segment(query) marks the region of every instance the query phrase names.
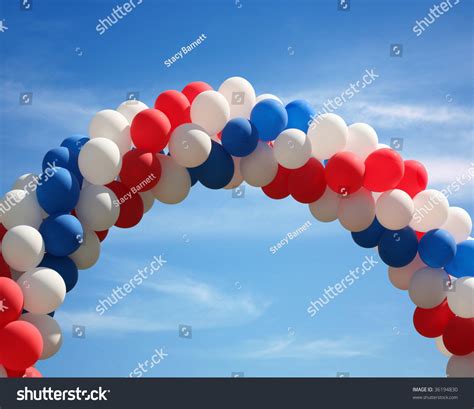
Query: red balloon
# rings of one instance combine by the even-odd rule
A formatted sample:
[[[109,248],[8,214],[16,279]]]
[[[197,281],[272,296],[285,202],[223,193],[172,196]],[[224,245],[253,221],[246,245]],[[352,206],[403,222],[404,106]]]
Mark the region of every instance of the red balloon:
[[[418,193],[426,189],[428,182],[428,174],[424,166],[419,162],[415,160],[405,160],[404,163],[404,173],[403,177],[399,183],[396,188],[404,191],[409,194],[413,198]]]
[[[273,199],[282,199],[290,195],[288,184],[289,175],[291,171],[278,164],[278,170],[276,175],[272,182],[266,186],[262,187],[263,192],[269,197]]]
[[[169,120],[164,113],[156,109],[152,108],[150,109],[146,109],[138,113],[133,119],[130,130],[133,143],[137,148],[154,153],[161,151],[168,143],[170,136],[171,125]]]
[[[421,232],[415,231],[415,233],[417,237],[418,241],[420,241],[422,237],[426,234],[425,232]]]
[[[6,368],[16,371],[21,371],[33,365],[41,356],[43,348],[43,342],[42,337],[38,329],[31,323],[24,321],[13,321],[0,330],[0,363]]]
[[[291,171],[289,175],[288,182],[289,191],[293,198],[299,202],[307,204],[314,202],[322,196],[326,188],[325,172],[322,164],[312,156],[305,165],[297,169]]]
[[[361,188],[363,183],[365,168],[364,162],[354,153],[350,152],[339,152],[332,156],[327,163],[325,168],[326,182],[330,189],[339,194],[352,194]]]
[[[178,126],[182,124],[191,122],[190,115],[190,103],[187,97],[181,92],[174,90],[169,90],[160,94],[157,98],[154,105],[155,109],[162,111],[169,119],[171,126],[171,131],[173,130]]]
[[[196,81],[198,82],[192,82],[185,86],[182,92],[187,98],[188,100],[191,105],[196,96],[205,91],[212,90],[214,89],[207,83],[200,81]]]
[[[10,370],[12,369],[5,368],[7,375],[8,378],[22,378],[25,374],[26,370],[25,369],[21,370]]]
[[[115,193],[120,204],[120,214],[115,226],[122,228],[129,228],[138,224],[142,218],[144,213],[144,204],[139,194],[134,194],[124,185],[118,181],[114,181],[109,184],[105,185]]]
[[[4,277],[0,277],[0,329],[9,323],[18,319],[22,312],[24,299],[23,298],[23,294],[19,285],[15,281],[10,278]]]
[[[123,156],[122,165],[120,173],[120,181],[134,193],[142,192],[150,190],[158,183],[161,175],[161,167],[159,159],[153,153],[144,151],[140,149],[136,149],[128,152]]]
[[[366,158],[365,163],[364,187],[373,192],[382,192],[393,189],[397,186],[402,179],[404,174],[404,163],[402,157],[395,151],[389,148],[382,148],[373,152]]]
[[[421,335],[429,338],[433,338],[441,336],[447,324],[455,315],[450,309],[446,299],[442,303],[434,308],[429,309],[425,309],[417,307],[414,312],[413,319],[415,328]]]
[[[455,355],[466,355],[474,351],[474,318],[462,318],[455,315],[446,326],[443,332],[443,342],[448,351]]]
[[[0,223],[0,243],[3,239],[3,238],[7,232],[8,231],[4,226],[4,225]]]
[[[9,267],[7,263],[5,262],[3,257],[1,253],[0,254],[0,277],[12,278],[11,277],[11,272]]]
[[[97,231],[95,232],[101,243],[107,236],[109,231],[110,230],[105,230],[103,231]]]
[[[34,366],[30,367],[25,370],[13,370],[6,368],[5,369],[7,373],[8,378],[38,378],[42,377],[42,375]]]

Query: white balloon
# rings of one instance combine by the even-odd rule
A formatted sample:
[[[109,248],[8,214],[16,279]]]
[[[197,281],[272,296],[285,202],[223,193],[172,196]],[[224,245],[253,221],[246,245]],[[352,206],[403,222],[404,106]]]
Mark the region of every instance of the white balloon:
[[[130,125],[135,117],[141,111],[150,108],[146,104],[140,101],[136,100],[126,100],[118,106],[117,111],[125,117]]]
[[[26,271],[36,267],[41,261],[44,255],[45,247],[43,239],[38,230],[30,226],[20,225],[12,228],[6,233],[1,243],[2,247],[2,255],[6,263],[15,270],[20,271]]]
[[[337,219],[337,214],[339,203],[341,196],[328,187],[326,187],[325,191],[322,197],[316,201],[308,205],[311,213],[316,219],[322,222],[329,222],[333,221]]]
[[[320,160],[328,159],[338,152],[343,150],[346,145],[348,137],[348,129],[344,119],[335,114],[327,113],[319,116],[310,124],[307,134],[311,142],[313,155]]]
[[[311,156],[312,150],[310,141],[306,134],[302,130],[291,128],[293,129],[287,129],[280,133],[274,142],[273,148],[274,154],[279,164],[288,169],[296,169],[301,167],[308,161]]]
[[[192,122],[202,127],[206,131],[208,135],[213,135],[219,133],[224,128],[230,117],[230,107],[225,97],[217,91],[209,90],[198,94],[192,103],[190,113]]]
[[[474,352],[470,353],[470,354],[462,356],[452,355],[447,364],[446,373],[447,377],[453,377],[474,378]]]
[[[168,146],[171,157],[180,165],[189,168],[197,167],[206,161],[211,151],[212,144],[210,136],[199,125],[188,123],[179,126],[172,132]]]
[[[356,154],[364,161],[371,153],[377,149],[378,143],[378,137],[376,132],[370,125],[363,123],[354,123],[348,127],[348,137],[346,145],[344,150],[352,152]]]
[[[356,192],[341,198],[339,202],[337,214],[339,221],[344,228],[352,232],[357,232],[367,229],[372,223],[375,216],[375,203],[370,191],[364,188],[361,188]]]
[[[440,337],[435,338],[435,344],[438,350],[444,355],[448,357],[452,357],[452,353],[445,347],[442,336],[438,336]]]
[[[155,198],[153,195],[154,194],[150,191],[147,191],[143,192],[139,192],[140,195],[143,202],[144,208],[144,213],[148,212],[153,206]]]
[[[377,200],[376,205],[376,216],[381,225],[391,230],[398,230],[408,226],[412,218],[414,207],[413,201],[407,193],[399,189],[395,189],[384,192]]]
[[[43,219],[47,218],[48,214],[42,209],[37,200],[36,189],[37,189],[39,177],[33,173],[29,173],[23,175],[18,178],[12,188],[13,191],[17,189],[22,190],[27,190],[30,194],[34,196],[39,208]],[[1,221],[1,212],[0,214],[0,223]]]
[[[414,211],[412,220],[410,223],[410,227],[419,232],[426,232],[433,229],[439,228],[447,221],[449,212],[449,203],[446,197],[440,192],[434,188],[419,192],[413,199],[414,205]]]
[[[14,281],[18,281],[18,280],[24,273],[24,271],[18,271],[11,268],[10,269],[11,277]]]
[[[36,194],[25,190],[16,189],[7,192],[1,203],[0,207],[1,221],[6,229],[10,229],[15,226],[22,225],[26,225],[31,226],[37,229],[41,224],[43,220],[41,209],[36,198]]]
[[[161,176],[159,182],[151,190],[155,198],[161,202],[168,204],[176,204],[184,200],[189,193],[191,186],[191,181],[189,173],[187,169],[177,164],[174,159],[166,155],[157,154],[161,165]]]
[[[42,360],[46,359],[56,354],[59,350],[63,341],[61,329],[55,319],[48,315],[40,314],[24,313],[26,314],[21,315],[20,320],[28,322],[35,326],[39,331],[43,340],[43,351],[40,358]]]
[[[0,366],[0,378],[6,378],[8,377],[6,369],[1,365]]]
[[[241,77],[232,77],[225,80],[218,89],[218,92],[222,94],[228,102],[230,109],[230,119],[240,117],[248,119],[250,118],[250,114],[252,109],[256,103],[256,97],[254,88],[247,80]]]
[[[89,135],[91,139],[100,138],[104,138],[109,139],[114,142],[118,146],[122,156],[131,149],[130,125],[126,117],[114,110],[107,109],[98,112],[92,119],[89,125]]]
[[[461,277],[454,282],[453,287],[453,291],[448,291],[447,296],[448,304],[453,313],[460,317],[465,318],[474,318],[474,277]]]
[[[378,143],[376,150],[388,148],[391,149],[391,147],[389,145],[381,143]]]
[[[239,186],[243,183],[243,179],[242,175],[240,171],[240,162],[241,158],[239,157],[232,157],[234,164],[234,173],[233,177],[229,183],[223,188],[226,189],[233,189]]]
[[[390,266],[388,270],[389,279],[393,286],[401,290],[408,290],[413,274],[420,269],[426,267],[426,266],[421,259],[417,253],[415,258],[407,265],[399,268]]]
[[[268,185],[275,177],[278,171],[278,163],[274,156],[272,148],[265,143],[266,142],[259,141],[255,150],[248,156],[241,158],[240,165],[240,172],[245,181],[251,186],[260,187]]]
[[[99,258],[101,245],[98,237],[94,231],[89,230],[85,230],[84,235],[84,241],[76,251],[68,256],[73,260],[76,265],[78,269],[83,270],[87,269],[91,267],[96,263]]]
[[[105,138],[96,138],[88,141],[81,149],[78,160],[79,169],[84,178],[92,184],[97,185],[105,185],[113,181],[118,175],[121,169],[122,161],[120,151],[115,142]]]
[[[120,214],[119,202],[114,192],[105,186],[89,185],[81,190],[79,201],[76,207],[76,213],[84,228],[95,231],[100,231],[107,230],[115,224]]]
[[[22,290],[24,298],[24,308],[29,312],[36,314],[48,314],[55,310],[63,303],[66,292],[66,287],[63,279],[56,271],[48,268],[40,267],[28,271],[23,274],[17,282]]]
[[[278,97],[272,94],[266,93],[267,94],[262,94],[257,97],[255,103],[255,105],[264,100],[268,99],[272,99],[277,101],[284,105],[281,99]]]
[[[467,240],[471,232],[472,228],[472,221],[469,213],[465,210],[459,207],[450,207],[448,211],[448,217],[445,223],[441,227],[441,229],[447,230],[453,237],[457,243]]]
[[[421,308],[430,309],[439,305],[446,297],[446,290],[447,286],[446,284],[449,280],[448,274],[442,269],[436,269],[427,267],[417,270],[413,275],[409,287],[409,295],[414,304]]]

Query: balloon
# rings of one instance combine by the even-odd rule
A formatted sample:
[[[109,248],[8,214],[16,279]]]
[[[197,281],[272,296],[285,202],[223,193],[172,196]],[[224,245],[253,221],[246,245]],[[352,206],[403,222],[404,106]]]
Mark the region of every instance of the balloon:
[[[158,154],[157,156],[160,161],[162,172],[159,182],[151,191],[157,200],[164,203],[171,204],[176,204],[184,200],[190,192],[191,182],[187,169],[177,164],[174,159],[166,155]]]
[[[18,283],[22,290],[24,298],[24,308],[29,312],[37,314],[47,314],[55,310],[63,303],[66,292],[66,287],[63,279],[57,272],[51,269],[43,267],[39,267],[26,272],[19,278]]]
[[[152,208],[155,199],[152,192],[151,191],[147,191],[145,192],[140,192],[139,194],[143,202],[144,208],[144,213],[146,213]],[[104,239],[100,239],[100,235],[99,238],[102,242],[103,240]],[[160,169],[161,171],[161,166]]]
[[[456,243],[450,233],[441,229],[435,229],[428,232],[420,239],[419,246],[419,253],[422,260],[429,266],[435,268],[443,267],[449,263],[454,257],[456,253]]]
[[[79,155],[78,163],[81,173],[88,182],[95,185],[104,185],[114,180],[118,175],[120,171],[122,163],[120,150],[114,142],[105,138],[94,138],[84,145]]]
[[[291,195],[294,199],[301,203],[309,204],[319,199],[324,194],[326,187],[324,168],[318,160],[313,157],[311,157],[304,166],[294,170],[290,173],[288,180],[288,188]]]
[[[311,143],[305,133],[299,129],[291,128],[285,130],[281,133],[278,136],[274,142],[273,148],[275,157],[280,165],[289,169],[296,169],[302,167],[308,161],[311,156]]]
[[[0,330],[0,362],[10,370],[14,370],[18,371],[23,370],[31,366],[40,358],[43,348],[43,344],[41,335],[37,328],[28,322],[20,321],[13,321]]]
[[[97,236],[100,242],[104,241],[108,234],[109,230],[106,230],[102,231],[95,231],[95,233]],[[150,191],[146,193],[147,196],[151,196],[151,197],[154,202],[154,198]],[[141,194],[139,195],[143,197],[144,194]],[[86,233],[87,235],[87,232]]]
[[[35,368],[34,367],[30,367],[26,369],[25,372],[22,377],[25,378],[41,378],[42,376],[41,372]]]
[[[181,92],[174,90],[168,90],[161,93],[157,98],[154,105],[154,108],[161,111],[168,117],[171,127],[171,132],[179,125],[191,122],[190,115],[190,103],[186,96]]]
[[[240,172],[240,160],[241,158],[232,156],[232,157],[234,164],[234,171],[233,176],[231,180],[224,188],[225,189],[234,189],[241,185],[243,182],[243,178]]]
[[[230,119],[239,117],[249,119],[251,111],[256,102],[256,97],[254,89],[250,82],[241,77],[232,77],[225,80],[221,85],[218,90],[226,99],[230,108]]]
[[[7,324],[18,319],[22,311],[23,305],[23,296],[22,292],[20,288],[15,281],[9,278],[4,277],[0,277],[0,328],[4,327]]]
[[[414,230],[409,227],[405,227],[396,231],[388,230],[383,233],[378,244],[378,249],[381,259],[386,264],[393,267],[402,267],[407,265],[416,257],[418,248],[418,240],[414,231]]]
[[[41,334],[43,345],[42,353],[39,359],[44,360],[56,354],[59,350],[62,344],[62,334],[61,329],[56,320],[48,315],[27,313],[22,315],[20,320],[31,324],[35,326]]]
[[[365,170],[365,166],[361,159],[354,153],[350,152],[338,152],[329,159],[326,165],[325,170],[326,179],[329,187],[335,192],[345,196],[345,195],[357,192],[362,186]]]
[[[447,288],[446,282],[447,284],[449,282],[449,278],[445,271],[441,269],[435,269],[428,267],[417,270],[413,275],[409,287],[409,295],[414,304],[421,308],[429,309],[437,306],[443,302],[446,297],[446,293],[445,288]]]
[[[428,189],[419,193],[413,198],[414,204],[414,209],[413,218],[410,224],[411,227],[420,232],[426,232],[433,229],[440,228],[447,220],[449,212],[449,204],[447,198],[439,191],[432,189]]]
[[[53,215],[44,220],[39,230],[44,240],[46,252],[58,257],[67,256],[78,249],[83,240],[83,229],[81,224],[77,218],[69,214],[61,214],[59,215]]]
[[[335,154],[345,148],[348,138],[348,129],[344,120],[338,115],[330,113],[326,113],[318,116],[310,125],[307,134],[311,142],[312,146],[313,155],[320,160],[330,158]]]
[[[77,268],[83,270],[87,269],[93,266],[98,260],[100,253],[100,242],[99,238],[95,232],[88,230],[86,230],[84,234],[84,240],[80,247],[76,251],[70,255],[70,258],[74,263]]]
[[[132,193],[145,192],[151,190],[159,181],[161,174],[161,166],[159,161],[155,154],[139,149],[135,149],[128,152],[124,155],[120,175],[120,182],[127,187],[132,190]]]
[[[386,228],[392,230],[398,230],[409,225],[410,221],[411,221],[414,209],[414,205],[410,196],[405,192],[399,189],[395,189],[384,192],[376,201],[376,215],[381,224]]]
[[[48,169],[55,170],[57,167],[66,169],[72,173],[76,178],[81,185],[83,178],[79,170],[77,161],[78,157],[74,152],[70,150],[66,147],[58,147],[48,151],[43,159],[42,167],[43,173]]]
[[[474,318],[474,277],[463,277],[456,280],[453,285],[453,290],[447,292],[447,301],[452,311],[458,316],[462,318]]]
[[[139,149],[150,152],[156,153],[165,148],[169,141],[171,128],[171,125],[169,120],[164,113],[159,110],[151,108],[142,111],[137,114],[133,120],[130,129],[132,139],[135,146]]]
[[[120,212],[118,200],[116,196],[111,190],[104,186],[89,185],[82,189],[79,201],[76,208],[77,217],[81,222],[84,228],[95,231],[99,231],[108,229],[116,223]]]
[[[451,357],[452,355],[446,348],[443,342],[442,337],[443,336],[440,336],[435,338],[435,344],[438,350],[444,355],[448,357]]]
[[[204,82],[198,81],[196,82],[192,82],[187,85],[182,91],[182,92],[188,99],[190,103],[191,104],[192,104],[197,95],[205,91],[213,90],[213,88],[208,84]]]
[[[415,160],[405,160],[404,163],[404,173],[403,177],[400,181],[396,188],[404,191],[409,194],[412,198],[422,191],[425,190],[428,182],[428,175],[426,170],[424,166],[419,162]]]
[[[377,149],[368,156],[365,161],[365,165],[364,186],[369,190],[377,192],[383,192],[395,188],[399,183],[401,181],[404,174],[404,163],[402,158],[394,149],[385,148],[383,149]]]
[[[474,352],[467,355],[461,356],[452,355],[447,364],[446,373],[448,377],[474,378]]]
[[[234,163],[231,156],[219,143],[212,141],[212,148],[208,158],[204,163],[197,168],[197,174],[200,182],[205,186],[211,189],[219,189],[225,187],[232,180],[234,173]]]
[[[295,128],[300,130],[306,133],[311,122],[315,114],[315,110],[311,106],[309,103],[303,100],[295,100],[287,104],[285,108],[287,112],[288,116],[288,121],[287,128]]]
[[[40,233],[32,227],[21,225],[10,229],[5,236],[2,242],[2,255],[7,264],[12,268],[18,271],[25,271],[35,267],[40,263],[43,257],[45,247],[43,239]]]
[[[472,229],[472,221],[468,213],[463,209],[459,207],[450,207],[448,210],[448,217],[445,223],[440,227],[449,232],[453,237],[457,244],[468,239]]]
[[[328,187],[326,187],[325,191],[322,197],[316,201],[309,204],[309,208],[312,215],[318,220],[322,222],[329,222],[333,221],[337,219],[337,213],[340,200],[340,196]]]
[[[6,369],[1,365],[0,366],[0,378],[6,378],[8,377]]]
[[[169,151],[171,156],[179,165],[190,168],[196,167],[204,163],[208,158],[210,154],[212,145],[210,136],[199,126],[195,124],[187,123],[177,127],[171,135],[169,143]]]
[[[8,265],[5,261],[0,251],[0,277],[2,277],[11,278],[11,274],[10,269]]]
[[[5,197],[2,201],[2,213],[1,222],[8,230],[16,226],[23,225],[27,225],[36,228],[38,228],[42,221],[42,215],[40,206],[35,195],[26,190],[12,190],[6,193]]]
[[[250,155],[256,148],[258,143],[258,132],[254,125],[246,119],[242,118],[234,118],[227,123],[222,132],[222,144],[226,151],[232,155],[238,157],[242,157]]]
[[[75,264],[71,258],[67,257],[57,257],[50,254],[46,254],[41,262],[39,266],[51,269],[57,272],[61,276],[65,283],[66,288],[66,292],[68,292],[74,288],[77,283],[78,279],[78,272],[77,268]]]
[[[375,217],[375,203],[371,193],[367,190],[363,188],[350,195],[345,196],[341,196],[338,207],[337,214],[339,221],[344,228],[352,232],[359,232],[365,230],[372,224]]]
[[[417,254],[415,258],[411,262],[405,266],[401,267],[388,267],[389,278],[392,284],[395,287],[401,290],[408,290],[411,279],[414,273],[420,269],[426,267],[426,266]]]
[[[121,154],[122,155],[129,151],[131,146],[130,127],[128,120],[120,113],[114,110],[107,109],[98,112],[92,119],[89,125],[89,135],[91,139],[100,138],[105,138],[115,142],[119,149]]]
[[[136,115],[140,112],[150,108],[146,104],[140,101],[133,99],[127,100],[120,104],[116,110],[126,118],[129,124],[131,124]]]
[[[70,154],[70,158],[74,156],[74,162],[77,162],[77,159],[82,148],[90,139],[86,136],[80,135],[74,135],[72,136],[67,138],[62,141],[61,146],[67,148]]]
[[[379,222],[375,217],[372,223],[367,229],[357,232],[352,232],[351,234],[353,239],[355,243],[362,247],[367,248],[373,248],[377,246],[383,234],[383,233],[387,231]]]
[[[446,300],[434,308],[428,309],[417,307],[414,312],[413,321],[415,328],[419,334],[425,337],[434,338],[441,336],[448,323],[454,316],[453,312],[450,309]]]
[[[286,198],[290,194],[288,186],[288,182],[289,176],[291,171],[278,164],[278,170],[276,175],[274,179],[267,185],[262,187],[263,192],[269,197],[273,199],[281,199]]]
[[[450,352],[454,355],[463,356],[474,352],[474,318],[465,318],[454,316],[448,323],[444,329],[443,334],[443,342],[449,352]]]
[[[445,269],[452,275],[456,277],[470,276],[474,276],[474,264],[472,261],[474,258],[474,241],[469,239],[460,243],[456,247],[456,254],[451,263],[445,266]]]
[[[187,168],[189,175],[191,179],[191,186],[194,186],[198,181],[198,168]]]
[[[287,127],[288,119],[288,115],[283,105],[277,101],[270,99],[265,99],[254,106],[251,112],[250,120],[253,123],[257,130],[260,140],[265,141],[272,141]]]
[[[268,99],[272,99],[277,101],[283,105],[283,103],[280,98],[279,98],[276,96],[275,95],[266,93],[267,94],[262,94],[257,97],[255,102],[256,104],[264,100]]]
[[[119,217],[114,225],[121,228],[129,228],[138,224],[143,217],[144,209],[143,202],[138,194],[134,194],[124,185],[120,182],[114,181],[106,186],[114,192],[118,200],[120,209]]]
[[[249,155],[241,159],[240,164],[240,170],[244,179],[250,186],[261,187],[268,185],[275,177],[278,171],[278,163],[274,156],[272,148],[263,142],[259,142],[256,149]]]
[[[378,137],[376,132],[370,125],[363,123],[354,123],[348,127],[348,135],[347,142],[345,148],[346,151],[351,152],[355,154],[363,161],[374,151],[377,149],[378,141]]]
[[[230,107],[225,97],[218,92],[211,90],[205,91],[197,95],[193,101],[190,112],[192,122],[200,126],[206,131],[208,135],[213,135],[219,132],[223,129],[230,117]]]

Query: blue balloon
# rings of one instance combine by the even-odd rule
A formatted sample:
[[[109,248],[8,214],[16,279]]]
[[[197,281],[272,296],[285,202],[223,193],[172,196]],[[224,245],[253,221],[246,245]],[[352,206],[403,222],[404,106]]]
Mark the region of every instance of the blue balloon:
[[[370,226],[366,229],[360,232],[352,232],[351,234],[353,239],[355,243],[362,247],[367,248],[372,248],[377,246],[383,234],[387,229],[380,224],[375,217],[374,220]]]
[[[378,245],[378,251],[382,260],[386,264],[393,267],[402,267],[410,263],[416,256],[418,248],[418,240],[415,231],[408,226],[404,228],[396,231],[390,230],[386,230],[382,235]]]
[[[418,250],[421,260],[427,265],[434,268],[440,268],[445,266],[452,261],[456,253],[456,243],[454,238],[448,231],[441,229],[435,229],[429,231],[423,235],[420,241]]]
[[[197,183],[199,179],[198,178],[198,172],[196,168],[187,168],[189,174],[191,179],[191,186],[193,186]]]
[[[66,292],[68,292],[74,288],[78,280],[78,270],[74,262],[68,257],[57,257],[50,254],[46,254],[40,264],[40,267],[44,267],[52,269],[59,273],[63,279],[65,283],[66,287]]]
[[[62,144],[61,142],[61,147],[64,147],[68,149],[72,157],[78,157],[81,149],[89,140],[89,138],[85,136],[81,135],[74,135],[72,136],[67,138],[63,140]]]
[[[288,121],[288,115],[283,105],[278,101],[271,99],[265,99],[254,106],[251,112],[251,117],[250,119],[256,128],[260,139],[264,141],[272,141],[287,127]]]
[[[77,218],[69,214],[64,214],[60,215],[52,215],[45,219],[41,225],[39,230],[44,240],[46,252],[58,257],[62,257],[67,256],[77,250],[84,240],[84,232],[81,224]]]
[[[55,311],[53,311],[47,314],[48,315],[52,317],[54,317],[55,313]],[[27,310],[23,309],[22,311],[22,315],[23,314],[29,313]]]
[[[49,150],[44,157],[42,166],[43,172],[48,168],[54,169],[55,167],[59,167],[64,168],[70,171],[75,176],[78,181],[80,185],[82,185],[83,177],[79,170],[78,161],[78,156],[72,155],[70,151],[65,147],[60,147]]]
[[[474,240],[467,240],[457,244],[456,249],[456,253],[454,257],[450,263],[445,266],[445,270],[451,275],[455,277],[459,278],[467,276],[474,277]]]
[[[48,169],[43,175],[37,187],[37,198],[40,205],[48,214],[65,213],[70,213],[75,207],[79,199],[80,191],[79,183],[74,175],[66,169],[59,167],[52,169]]]
[[[218,143],[212,140],[212,146],[210,154],[207,160],[199,166],[195,168],[200,182],[205,186],[211,189],[219,189],[224,187],[232,180],[234,172],[234,163],[231,155]]]
[[[236,118],[229,121],[224,128],[222,132],[222,144],[227,152],[236,157],[243,157],[252,153],[256,148],[258,144],[258,133],[256,128],[251,122],[244,118]]]
[[[306,133],[308,130],[309,125],[313,119],[315,114],[315,111],[307,101],[301,100],[295,100],[287,104],[285,108],[287,112],[288,116],[288,121],[287,128],[294,128],[299,129]]]

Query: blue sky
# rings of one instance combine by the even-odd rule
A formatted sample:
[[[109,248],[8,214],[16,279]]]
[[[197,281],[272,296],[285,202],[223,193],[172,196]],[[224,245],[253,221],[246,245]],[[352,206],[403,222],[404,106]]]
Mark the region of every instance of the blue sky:
[[[228,77],[238,75],[250,80],[258,93],[273,93],[288,101],[304,97],[318,109],[329,98],[334,98],[362,77],[366,69],[373,69],[380,77],[336,111],[349,123],[367,122],[376,128],[381,142],[389,144],[392,138],[403,138],[403,157],[423,160],[430,173],[430,187],[444,187],[466,172],[473,158],[473,107],[472,2],[463,0],[417,37],[411,28],[428,13],[434,1],[352,0],[350,12],[337,11],[337,0],[319,1],[145,1],[102,35],[96,31],[97,20],[106,18],[119,1],[33,1],[32,11],[20,11],[19,1],[1,1],[0,18],[9,29],[1,34],[0,150],[1,192],[6,192],[21,173],[39,172],[43,155],[70,134],[86,133],[91,116],[100,109],[116,108],[130,91],[139,91],[141,100],[150,105],[162,90],[183,88],[190,81],[204,80],[216,88]],[[311,319],[306,311],[310,301],[318,298],[327,286],[337,282],[375,252],[358,248],[338,223],[322,224],[312,218],[307,208],[288,199],[272,202],[259,190],[247,186],[244,199],[233,199],[230,191],[211,191],[196,185],[185,202],[171,207],[157,202],[140,225],[130,230],[113,229],[102,247],[101,259],[93,268],[80,272],[80,280],[56,315],[64,333],[64,346],[56,356],[37,365],[47,376],[126,376],[140,363],[150,358],[155,348],[162,348],[169,355],[146,376],[229,376],[233,372],[244,372],[246,376],[336,376],[336,372],[349,372],[351,376],[443,376],[447,359],[436,350],[433,342],[416,334],[411,322],[414,307],[406,294],[390,286],[385,266],[380,263]],[[151,278],[101,317],[95,311],[96,303],[151,262],[156,254],[168,262]],[[461,206],[473,214],[472,182],[450,197],[450,204]],[[203,44],[167,69],[163,62],[204,33],[207,37]],[[310,219],[311,228],[272,256],[268,249]],[[180,323],[193,326],[193,339],[177,337]],[[72,325],[86,325],[86,339],[72,338]],[[18,105],[21,92],[33,92],[33,105]],[[390,57],[390,44],[403,44],[403,57]]]

